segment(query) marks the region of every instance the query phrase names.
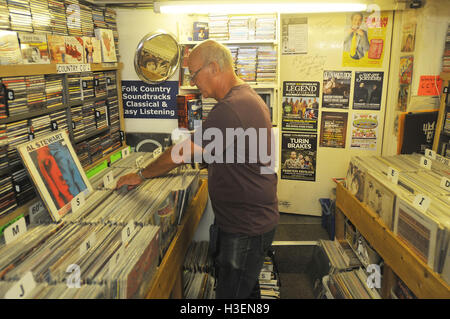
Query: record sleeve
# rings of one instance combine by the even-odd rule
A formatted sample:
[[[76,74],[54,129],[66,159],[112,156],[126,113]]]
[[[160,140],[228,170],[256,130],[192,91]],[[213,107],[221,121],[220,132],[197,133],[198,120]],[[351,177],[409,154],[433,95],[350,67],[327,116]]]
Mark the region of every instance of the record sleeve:
[[[97,39],[101,42],[102,60],[104,62],[117,62],[115,47],[114,38],[112,30],[106,29],[95,29],[95,34]]]
[[[48,46],[49,50],[51,63],[65,63],[65,41],[64,36],[58,35],[49,35],[51,34],[47,35]]]
[[[84,63],[84,53],[83,40],[81,37],[69,36],[65,36],[65,63]]]
[[[101,44],[99,40],[97,38],[93,37],[83,37],[84,51],[85,59],[86,63],[100,63],[102,62],[101,49]]]
[[[49,57],[47,39],[45,34],[40,34],[24,33],[20,32],[19,35],[20,47],[24,64],[47,64],[51,62]]]
[[[17,147],[18,151],[22,158],[23,162],[51,216],[54,221],[59,221],[71,208],[71,200],[82,193],[87,197],[92,188],[73,149],[66,131],[60,130],[25,143],[21,144]]]
[[[17,36],[17,32],[13,31],[0,31],[0,65],[17,64],[22,63],[22,57]]]

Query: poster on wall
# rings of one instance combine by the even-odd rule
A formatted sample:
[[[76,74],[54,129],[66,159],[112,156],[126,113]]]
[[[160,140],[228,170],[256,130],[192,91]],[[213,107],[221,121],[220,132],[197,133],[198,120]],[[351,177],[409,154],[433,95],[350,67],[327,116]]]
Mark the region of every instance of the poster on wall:
[[[412,80],[412,76],[413,68],[414,57],[412,56],[402,56],[400,58],[399,79],[399,83],[402,84],[411,84]]]
[[[309,181],[315,181],[316,175],[317,136],[318,134],[308,133],[289,132],[285,133],[282,133],[281,167],[281,179]]]
[[[177,119],[177,108],[176,97],[178,93],[178,81],[168,81],[158,84],[149,84],[142,81],[132,80],[133,81],[125,80],[122,83],[122,91],[124,118],[130,118],[134,119],[139,118],[170,119]]]
[[[354,112],[351,124],[351,149],[370,150],[376,150],[377,144],[378,131],[379,123],[378,118],[378,114],[374,113],[363,114],[355,113]]]
[[[388,16],[382,14],[378,11],[371,14],[358,12],[353,13],[348,15],[343,44],[343,56],[342,65],[345,67],[376,67],[381,68],[383,64],[384,53],[386,44],[386,33],[388,22]]]
[[[351,71],[324,71],[323,76],[323,91],[322,108],[333,108],[348,109],[349,105],[350,88],[352,73]]]
[[[399,87],[398,97],[397,106],[397,110],[403,112],[405,112],[407,108],[408,98],[409,94],[410,86],[409,84],[400,84]]]
[[[306,17],[301,17],[299,18],[287,18],[283,19],[282,24],[282,55],[293,54],[306,54],[308,50],[308,26]]]
[[[355,74],[354,86],[353,105],[353,109],[364,110],[380,110],[381,106],[381,98],[382,94],[383,80],[384,72],[360,72],[356,71]]]
[[[414,51],[415,43],[416,27],[417,23],[413,21],[409,21],[405,23],[404,23],[402,27],[402,37],[401,48],[401,52],[412,52]]]
[[[321,124],[320,141],[319,145],[322,147],[341,148],[345,148],[348,117],[348,112],[322,112],[321,119]]]
[[[319,105],[318,98],[319,100],[320,82],[305,82],[283,81],[283,98],[282,107],[283,111],[282,124],[282,130],[303,131],[316,132],[317,130],[318,113]]]

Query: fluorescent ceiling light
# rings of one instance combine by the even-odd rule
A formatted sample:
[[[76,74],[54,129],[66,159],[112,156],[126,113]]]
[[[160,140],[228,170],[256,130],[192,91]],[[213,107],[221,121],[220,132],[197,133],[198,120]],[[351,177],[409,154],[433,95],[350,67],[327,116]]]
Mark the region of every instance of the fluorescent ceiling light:
[[[309,13],[332,12],[344,12],[367,11],[367,4],[359,3],[347,3],[329,2],[331,3],[312,2],[308,3],[304,2],[271,2],[252,3],[248,2],[210,3],[191,2],[181,1],[172,1],[170,2],[155,2],[154,5],[155,12],[169,14],[184,14],[188,13],[207,14],[215,13],[216,14],[245,14],[252,13],[256,14],[267,13]]]

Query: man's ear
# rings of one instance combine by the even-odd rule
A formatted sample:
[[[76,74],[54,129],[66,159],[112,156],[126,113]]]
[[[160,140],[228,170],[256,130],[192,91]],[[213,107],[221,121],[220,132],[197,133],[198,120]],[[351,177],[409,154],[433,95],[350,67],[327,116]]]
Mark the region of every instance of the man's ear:
[[[220,71],[220,67],[218,63],[216,61],[212,61],[209,66],[211,70],[211,72],[213,75],[217,75]]]

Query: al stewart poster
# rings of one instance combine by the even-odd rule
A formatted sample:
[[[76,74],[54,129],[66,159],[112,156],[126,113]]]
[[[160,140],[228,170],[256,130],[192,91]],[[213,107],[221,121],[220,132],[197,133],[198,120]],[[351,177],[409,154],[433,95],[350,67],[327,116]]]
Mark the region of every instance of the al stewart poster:
[[[283,98],[282,107],[283,111],[282,122],[282,129],[292,131],[302,131],[317,132],[317,127],[319,102],[320,82],[291,82],[285,81],[283,84]]]
[[[315,181],[316,177],[316,166],[317,144],[317,134],[309,133],[286,132],[282,134],[281,171],[281,178],[283,179],[309,181]]]
[[[353,109],[364,110],[380,110],[381,106],[382,89],[383,85],[383,80],[384,72],[355,72],[354,88],[353,103]]]
[[[324,71],[323,78],[323,87],[322,108],[332,108],[349,109],[349,102],[350,88],[352,73],[351,71]]]

